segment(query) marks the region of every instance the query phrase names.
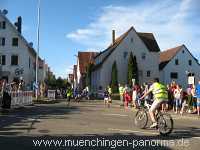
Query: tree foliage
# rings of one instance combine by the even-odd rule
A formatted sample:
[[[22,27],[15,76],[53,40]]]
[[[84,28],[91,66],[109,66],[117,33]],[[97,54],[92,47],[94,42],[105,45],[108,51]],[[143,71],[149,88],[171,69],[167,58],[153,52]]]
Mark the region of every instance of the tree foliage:
[[[115,61],[112,66],[111,79],[111,88],[113,93],[117,93],[118,91],[118,73],[116,61]]]
[[[95,64],[89,63],[89,65],[87,67],[86,80],[86,86],[90,87],[88,88],[91,89],[91,81],[92,69],[94,65]]]
[[[131,51],[128,61],[128,67],[127,78],[127,82],[129,86],[132,86],[132,79],[135,79],[135,82],[138,83],[139,82],[138,79],[138,72],[137,61],[135,55],[134,58],[132,53]]]

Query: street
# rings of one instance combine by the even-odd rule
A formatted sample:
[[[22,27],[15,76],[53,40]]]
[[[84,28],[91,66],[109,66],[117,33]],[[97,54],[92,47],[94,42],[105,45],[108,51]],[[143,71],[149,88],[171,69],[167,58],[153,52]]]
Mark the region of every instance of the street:
[[[142,130],[135,127],[133,119],[134,119],[135,111],[130,109],[126,110],[114,102],[110,108],[105,108],[103,102],[104,101],[86,101],[78,103],[72,102],[68,108],[64,100],[54,104],[37,104],[23,108],[12,110],[8,112],[2,112],[0,116],[0,141],[1,149],[48,149],[99,149],[108,149],[112,148],[119,149],[131,149],[135,148],[141,149],[141,145],[137,145],[140,143],[136,143],[124,146],[117,147],[97,147],[93,148],[85,147],[65,147],[62,143],[62,146],[53,146],[55,145],[47,146],[43,145],[39,146],[35,146],[33,140],[48,140],[52,139],[54,140],[63,139],[61,140],[70,139],[85,139],[92,140],[97,138],[101,139],[116,140],[123,140],[125,139],[129,141],[138,140],[160,140],[158,145],[153,147],[146,144],[144,148],[165,149],[198,149],[200,136],[200,120],[196,115],[192,116],[183,116],[172,114],[174,121],[174,131],[169,137],[161,137],[155,129],[148,129]],[[163,146],[160,142],[169,141],[173,144],[165,145]],[[180,141],[185,142],[185,146],[180,144]],[[179,141],[178,145],[173,143]]]

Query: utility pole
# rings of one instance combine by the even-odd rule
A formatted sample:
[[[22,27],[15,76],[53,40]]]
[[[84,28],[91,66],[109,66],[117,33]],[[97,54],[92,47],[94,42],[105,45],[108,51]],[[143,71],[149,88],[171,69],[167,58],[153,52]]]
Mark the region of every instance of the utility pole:
[[[35,92],[36,96],[36,100],[38,100],[38,87],[39,89],[38,85],[39,87],[38,82],[38,66],[39,52],[39,46],[40,42],[39,44],[40,38],[40,0],[38,0],[37,16],[37,46],[36,61],[36,76],[35,81],[36,79],[35,83],[36,81],[36,94]]]

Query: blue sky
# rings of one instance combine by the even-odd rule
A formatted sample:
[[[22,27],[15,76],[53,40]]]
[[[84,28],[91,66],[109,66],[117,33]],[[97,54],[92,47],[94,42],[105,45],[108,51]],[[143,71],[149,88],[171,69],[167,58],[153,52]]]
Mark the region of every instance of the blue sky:
[[[193,54],[199,59],[200,57],[200,31],[199,27],[200,23],[200,1],[196,0],[146,0],[142,1],[130,0],[41,0],[41,21],[40,54],[47,62],[57,76],[67,77],[67,73],[71,72],[72,66],[76,63],[76,59],[74,56],[79,51],[101,51],[107,47],[111,41],[111,33],[112,29],[116,29],[116,35],[118,36],[127,30],[133,25],[137,31],[144,32],[153,32],[161,49],[162,50],[176,46],[184,43]],[[13,22],[16,20],[17,16],[22,16],[23,22],[22,31],[25,38],[30,42],[32,41],[36,48],[37,6],[37,0],[0,0],[0,9],[6,9],[9,11],[7,15],[9,19]]]

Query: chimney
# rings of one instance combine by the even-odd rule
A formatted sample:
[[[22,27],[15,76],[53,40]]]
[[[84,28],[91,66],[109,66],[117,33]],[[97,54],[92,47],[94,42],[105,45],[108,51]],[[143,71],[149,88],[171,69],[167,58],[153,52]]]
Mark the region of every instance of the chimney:
[[[112,44],[116,43],[115,42],[115,30],[112,30]]]
[[[20,15],[17,19],[17,23],[16,21],[15,26],[16,26],[19,33],[21,33],[22,27],[22,17]]]

